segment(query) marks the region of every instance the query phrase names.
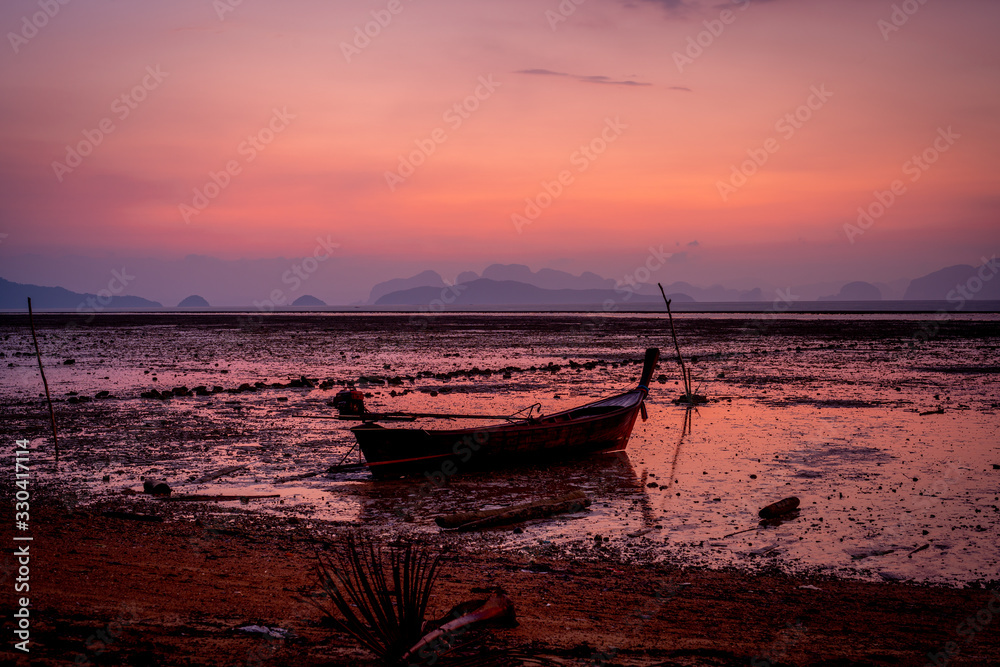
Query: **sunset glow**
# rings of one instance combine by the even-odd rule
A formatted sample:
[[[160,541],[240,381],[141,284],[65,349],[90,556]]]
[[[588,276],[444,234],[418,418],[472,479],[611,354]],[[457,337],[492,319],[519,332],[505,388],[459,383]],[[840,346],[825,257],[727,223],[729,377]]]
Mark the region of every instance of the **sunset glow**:
[[[613,273],[629,270],[651,244],[689,244],[689,273],[671,278],[710,281],[750,276],[757,256],[779,282],[774,260],[796,245],[820,280],[838,275],[838,267],[856,266],[866,279],[890,279],[978,259],[995,251],[1000,60],[995,34],[1000,5],[983,1],[885,3],[620,1],[467,3],[397,0],[348,3],[185,0],[174,4],[54,3],[49,17],[33,2],[6,3],[0,13],[8,49],[1,61],[2,107],[0,261],[27,254],[177,258],[193,254],[231,259],[307,255],[319,234],[335,237],[345,259],[376,258],[382,280],[422,268],[480,268],[496,261]],[[906,188],[860,236],[847,227],[898,179]],[[809,280],[790,265],[787,280]]]

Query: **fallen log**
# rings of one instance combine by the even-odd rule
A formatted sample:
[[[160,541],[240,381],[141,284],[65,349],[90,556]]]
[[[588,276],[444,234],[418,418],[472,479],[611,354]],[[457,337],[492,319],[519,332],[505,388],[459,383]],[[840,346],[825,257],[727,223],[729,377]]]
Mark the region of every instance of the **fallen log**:
[[[578,512],[591,504],[590,499],[580,492],[561,497],[522,504],[494,510],[486,510],[480,513],[467,513],[462,516],[464,523],[457,523],[453,517],[440,517],[435,521],[440,525],[452,526],[457,531],[469,531],[523,522],[528,520],[542,518],[558,514]]]
[[[247,467],[247,465],[236,465],[234,466],[229,466],[222,468],[216,472],[207,474],[195,480],[194,483],[200,484],[209,482]]]
[[[436,517],[435,521],[440,528],[453,529],[466,524],[503,514],[515,510],[526,509],[570,501],[582,502],[586,500],[586,505],[591,504],[584,491],[577,490],[562,496],[501,508],[451,514]]]
[[[194,494],[183,495],[167,496],[159,498],[159,500],[172,502],[179,501],[230,501],[262,499],[280,497],[280,494],[254,495],[216,495]]]

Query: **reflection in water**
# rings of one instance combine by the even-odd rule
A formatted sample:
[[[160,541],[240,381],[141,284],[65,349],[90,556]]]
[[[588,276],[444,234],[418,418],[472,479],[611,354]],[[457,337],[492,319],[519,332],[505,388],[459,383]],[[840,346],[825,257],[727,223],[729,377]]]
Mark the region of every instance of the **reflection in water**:
[[[383,481],[371,480],[355,484],[353,491],[363,498],[360,520],[377,522],[400,518],[435,530],[432,519],[435,515],[495,508],[561,495],[577,489],[585,490],[595,507],[610,507],[619,503],[625,498],[645,497],[627,451],[595,455],[580,459],[507,467],[499,470],[471,472],[453,477],[443,484],[433,481],[431,475]]]

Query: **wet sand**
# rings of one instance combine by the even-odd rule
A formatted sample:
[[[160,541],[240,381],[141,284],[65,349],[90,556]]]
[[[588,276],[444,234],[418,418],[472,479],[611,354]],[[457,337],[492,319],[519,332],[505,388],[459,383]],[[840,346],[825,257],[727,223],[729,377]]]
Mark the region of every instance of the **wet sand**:
[[[455,477],[447,486],[427,487],[418,479],[373,483],[364,473],[275,484],[276,477],[324,469],[350,451],[351,434],[297,416],[328,413],[327,401],[348,381],[365,389],[372,409],[507,411],[541,399],[546,413],[633,386],[643,346],[668,347],[657,318],[634,316],[473,316],[273,317],[257,322],[236,316],[108,316],[71,329],[59,316],[40,316],[40,338],[63,434],[63,461],[55,467],[28,336],[18,316],[0,321],[6,372],[0,384],[7,433],[33,441],[36,621],[32,664],[70,664],[96,630],[122,629],[92,664],[351,664],[366,658],[350,640],[318,626],[318,613],[295,600],[294,591],[309,583],[310,535],[327,541],[349,529],[450,547],[453,558],[432,604],[437,614],[472,596],[470,589],[499,585],[515,600],[522,626],[486,632],[488,645],[529,650],[566,664],[773,664],[924,664],[953,640],[961,651],[949,664],[997,663],[997,622],[970,633],[962,620],[990,607],[987,589],[998,587],[996,438],[998,329],[995,315],[948,320],[872,316],[741,319],[721,316],[681,319],[681,338],[704,392],[717,400],[689,415],[669,402],[678,391],[675,368],[664,362],[649,401],[650,421],[636,427],[627,455]],[[464,537],[442,536],[431,520],[435,514],[556,495],[569,488],[584,488],[595,502],[587,512]],[[122,491],[141,488],[143,477],[167,478],[180,493],[280,494],[280,498],[237,503],[165,503]],[[755,509],[788,494],[803,498],[800,515],[784,524],[728,538],[729,533],[756,525]],[[293,629],[299,639],[269,640],[239,635],[232,628],[252,622]],[[165,521],[148,524],[100,516],[107,509],[158,514]],[[205,395],[142,398],[143,392],[206,385]],[[205,485],[192,480],[226,464],[247,467]],[[12,486],[4,481],[4,527],[12,524]]]
[[[1000,663],[1000,597],[990,591],[897,583],[873,583],[818,577],[793,577],[775,571],[750,574],[741,571],[624,563],[595,545],[596,559],[584,561],[467,553],[462,541],[445,540],[448,558],[430,604],[432,617],[443,615],[456,603],[483,596],[483,588],[502,587],[514,602],[520,624],[517,628],[487,628],[476,635],[484,647],[567,665],[925,665],[929,654],[959,649],[947,664],[984,665]],[[50,498],[36,507],[33,548],[31,665],[93,664],[98,665],[316,665],[375,664],[348,638],[322,626],[320,613],[297,598],[298,591],[312,586],[313,551],[336,531],[304,531],[259,518],[221,532],[170,514],[177,505],[145,501],[141,508],[165,517],[163,523],[147,523],[101,516],[113,503],[102,503],[84,510],[65,510]],[[235,631],[248,623],[293,630],[293,639],[269,639]]]

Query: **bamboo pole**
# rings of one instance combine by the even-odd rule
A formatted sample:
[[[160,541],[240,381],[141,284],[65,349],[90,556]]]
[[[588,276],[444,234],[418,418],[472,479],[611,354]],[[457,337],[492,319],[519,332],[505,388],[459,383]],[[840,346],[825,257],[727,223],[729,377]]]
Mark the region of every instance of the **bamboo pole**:
[[[671,300],[667,299],[661,283],[657,283],[666,305],[672,334],[673,342],[674,342],[678,360],[681,367],[685,390],[685,395],[690,398],[692,394],[690,386],[690,381],[681,353],[674,325],[670,308]]]
[[[37,360],[44,387],[49,410],[55,448],[55,460],[58,464],[59,456],[58,439],[54,411],[46,378],[44,372],[43,366],[33,320],[33,314],[31,302],[31,298],[28,297],[29,322],[35,347]]]

